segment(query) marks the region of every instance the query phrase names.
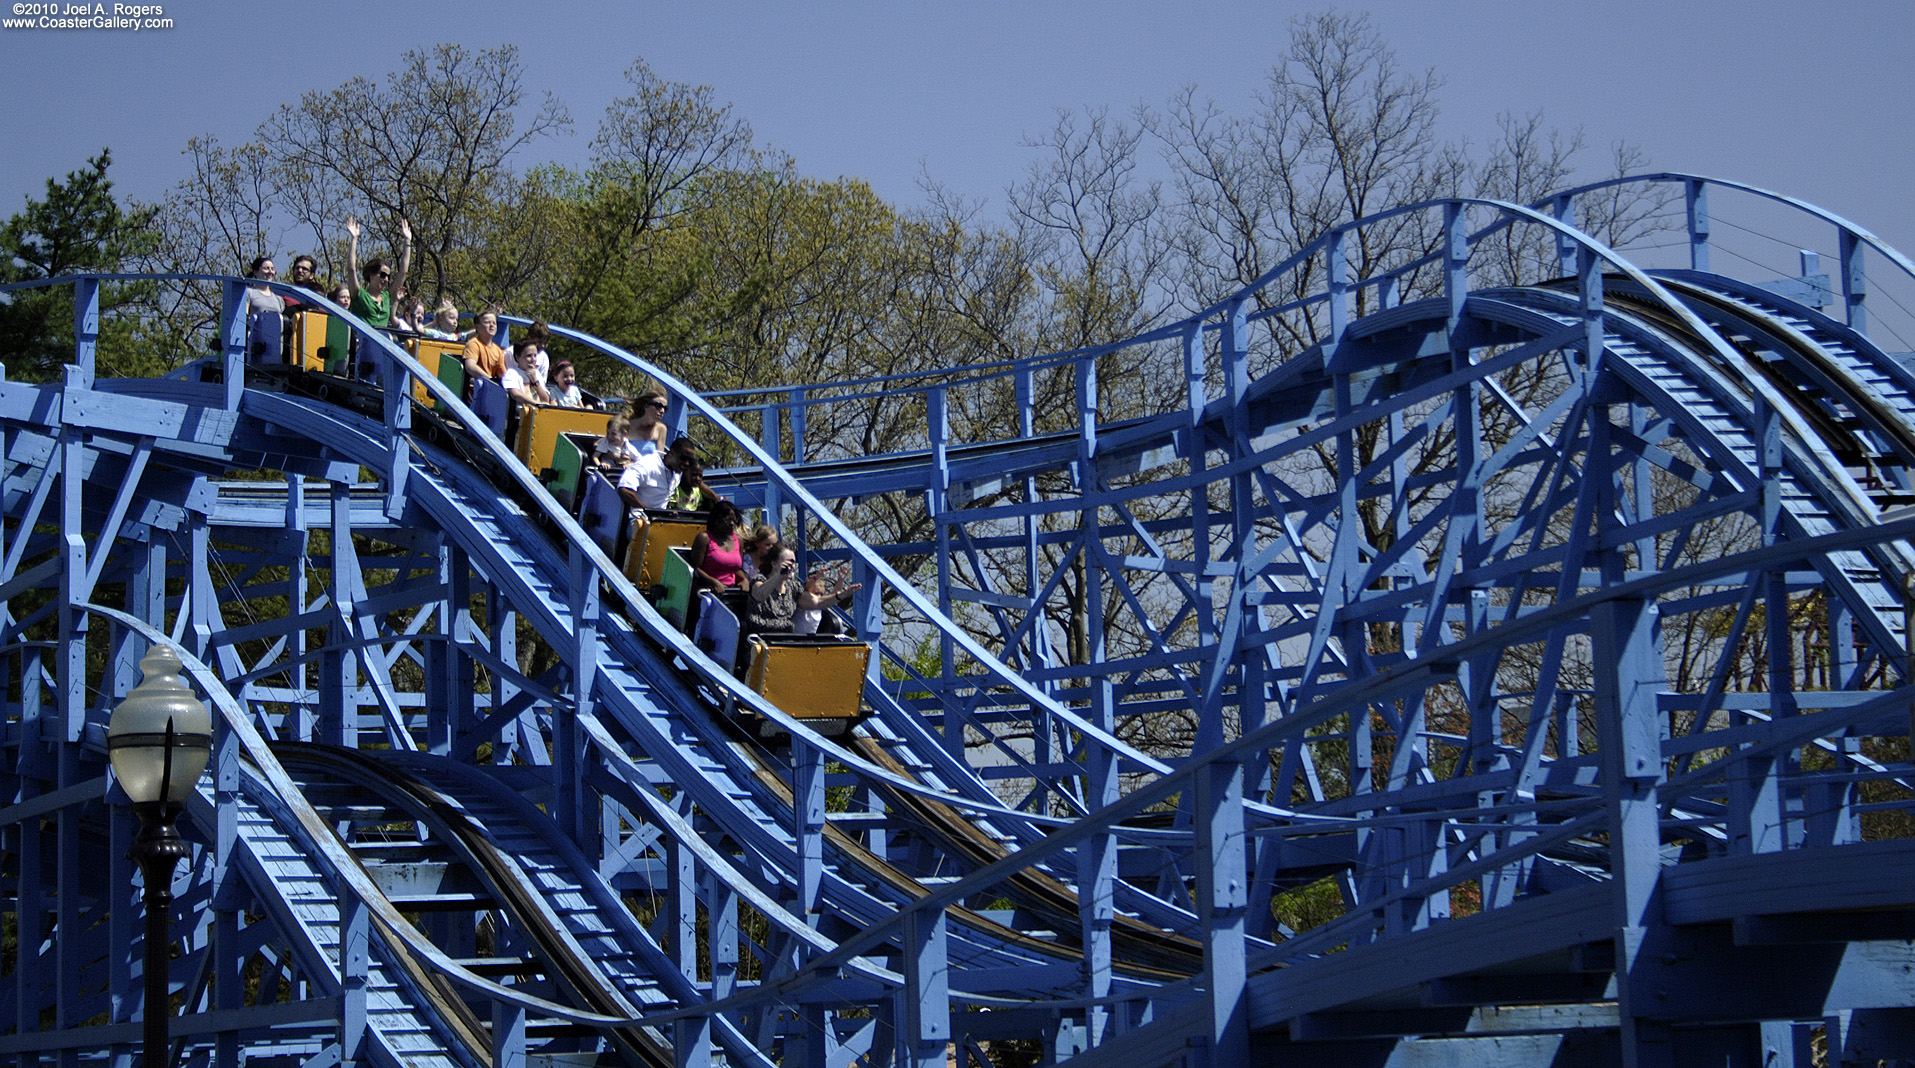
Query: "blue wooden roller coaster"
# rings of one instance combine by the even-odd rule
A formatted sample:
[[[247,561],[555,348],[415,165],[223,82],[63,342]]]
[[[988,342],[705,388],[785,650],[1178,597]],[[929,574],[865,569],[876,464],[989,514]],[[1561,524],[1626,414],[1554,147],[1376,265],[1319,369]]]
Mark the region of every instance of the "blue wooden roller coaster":
[[[675,397],[667,420],[716,455],[724,493],[781,527],[805,570],[842,567],[858,588],[829,639],[737,647],[717,604],[688,635],[689,577],[670,516],[633,519],[580,460],[593,418],[466,398],[455,358],[396,344],[335,307],[301,324],[290,364],[249,357],[243,280],[223,278],[222,352],[159,380],[95,378],[101,276],[55,280],[73,291],[78,349],[58,384],[0,383],[0,683],[5,804],[0,810],[0,1050],[16,1064],[131,1065],[146,1012],[173,1012],[170,1063],[221,1068],[683,1066],[1777,1065],[1915,1063],[1915,648],[1915,380],[1894,338],[1915,265],[1855,225],[1787,197],[1695,175],[1652,174],[1570,190],[1532,206],[1461,198],[1402,207],[1333,230],[1225,301],[1118,345],[888,378],[707,395],[589,335],[555,334],[655,378]],[[154,642],[175,645],[215,721],[211,766],[187,805],[164,1005],[141,1004],[146,953],[127,799],[107,768],[106,723]],[[1577,228],[1578,210],[1629,183],[1663,197],[1664,244],[1611,249]],[[1831,256],[1782,279],[1729,249],[1762,227]],[[1427,233],[1424,253],[1374,265],[1363,252],[1382,226]]]

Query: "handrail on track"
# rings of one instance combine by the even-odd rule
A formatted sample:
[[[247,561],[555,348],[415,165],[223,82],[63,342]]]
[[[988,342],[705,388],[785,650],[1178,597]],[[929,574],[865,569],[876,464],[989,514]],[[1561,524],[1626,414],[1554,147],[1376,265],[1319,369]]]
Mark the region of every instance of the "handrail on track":
[[[77,607],[104,618],[151,643],[170,645],[180,657],[185,673],[197,685],[219,717],[219,724],[236,740],[245,759],[252,763],[299,825],[294,829],[340,891],[362,902],[388,932],[441,975],[485,997],[575,1023],[598,1027],[648,1026],[651,1016],[622,1017],[590,1012],[551,1001],[475,974],[434,945],[395,909],[304,796],[263,737],[257,732],[244,705],[229,691],[213,669],[189,651],[179,648],[166,633],[128,613],[103,605],[89,603]],[[683,843],[693,850],[703,866],[738,890],[746,903],[774,918],[784,913],[779,903],[761,892],[719,852],[707,845],[679,819],[680,826],[661,825],[688,835]],[[861,961],[847,966],[861,977],[884,985],[901,986],[901,976]],[[813,942],[814,951],[833,945],[815,932],[796,924],[792,932]],[[744,1055],[755,1048],[742,1034],[736,1034],[737,1053]],[[707,1015],[703,1007],[676,1015]],[[660,801],[659,812],[670,813],[669,806]]]
[[[330,301],[287,283],[216,275],[113,273],[36,280],[0,286],[0,293],[61,285],[96,286],[101,282],[143,280],[221,283],[226,293],[224,372],[229,404],[238,404],[246,365],[243,356],[244,314],[235,315],[246,287],[257,285],[310,302],[345,320],[360,340],[362,363],[368,342],[380,357],[387,427],[394,433],[387,457],[387,478],[403,480],[403,465],[412,462],[406,445],[413,381],[449,410],[520,493],[599,576],[629,618],[653,642],[683,657],[709,686],[787,732],[797,744],[813,747],[866,779],[980,815],[1006,820],[1027,839],[1040,837],[1035,828],[1062,823],[1064,818],[1004,806],[979,782],[963,793],[939,790],[875,765],[778,709],[730,673],[715,668],[684,635],[663,621],[631,582],[457,394],[387,336]],[[624,350],[570,328],[554,327],[552,332],[648,374],[729,436],[840,542],[861,567],[861,607],[875,602],[874,579],[918,613],[922,625],[947,635],[985,671],[966,681],[977,686],[996,686],[1080,732],[1090,744],[1107,748],[1132,770],[1162,775],[1169,766],[1136,750],[1030,684],[948,619],[754,442],[681,380]],[[960,786],[966,784],[958,766],[947,761],[942,769]],[[879,679],[867,680],[867,694],[883,699]],[[501,321],[515,326],[530,323],[529,319],[506,315]],[[1062,793],[1057,799],[1080,811],[1073,797]],[[93,368],[87,363],[80,372],[90,382]]]
[[[950,621],[928,599],[873,552],[762,447],[677,378],[623,350],[570,328],[558,327],[553,332],[655,378],[679,398],[679,403],[709,420],[756,462],[767,478],[847,547],[846,554],[859,561],[861,578],[876,578],[985,672],[962,680],[966,687],[999,686],[1067,724],[1135,770],[1162,775],[1166,764],[1129,746],[1033,686]],[[1037,358],[1048,366],[1060,366],[1064,360],[1087,361],[1121,349],[1219,329],[1255,292],[1320,255],[1337,255],[1347,235],[1416,212],[1436,210],[1461,213],[1474,206],[1497,212],[1497,220],[1467,236],[1466,250],[1494,229],[1524,222],[1555,232],[1558,239],[1617,269],[1649,292],[1725,362],[1735,361],[1731,347],[1654,279],[1587,234],[1561,220],[1520,205],[1483,198],[1450,198],[1397,207],[1330,230],[1235,294],[1187,318],[1120,342]],[[510,459],[509,450],[489,434],[457,396],[387,338],[343,312],[362,338],[372,338],[386,364],[387,377],[398,385],[388,392],[388,424],[404,420],[405,406],[390,399],[404,393],[405,377],[416,378],[462,422],[566,535],[646,627],[654,641],[670,646],[683,640],[641,608],[635,590],[569,520]],[[724,673],[706,671],[706,680],[758,714],[773,720],[809,745],[821,745],[836,758],[842,751],[782,714]],[[1444,253],[1439,250],[1370,277],[1351,280],[1341,290],[1333,287],[1257,313],[1257,318],[1349,298],[1351,293],[1429,264]],[[228,374],[240,366],[232,340],[234,299],[255,281],[211,276],[112,276],[94,278],[159,277],[220,281],[227,289]],[[847,765],[864,775],[883,774],[843,752]],[[1775,397],[1766,397],[1785,420],[1800,421],[1793,411]],[[311,300],[310,293],[276,281],[267,286]],[[869,619],[876,588],[865,591],[862,615]],[[1749,384],[1758,394],[1774,390],[1759,378]],[[1074,812],[1083,810],[1074,797],[1061,795]],[[955,665],[942,665],[946,679],[955,679]],[[0,292],[49,282],[41,281],[0,288]],[[874,677],[868,685],[874,697],[881,693]],[[981,793],[972,791],[970,801],[988,803]],[[1020,819],[1045,822],[1027,812]],[[512,316],[504,321],[516,324],[528,321]],[[337,307],[322,299],[318,303],[332,311]],[[1555,202],[1570,193],[1545,198]]]
[[[1496,630],[1472,633],[1435,655],[1392,665],[1369,678],[1321,696],[1307,709],[1268,724],[1180,765],[1174,772],[1143,785],[1038,844],[990,864],[909,904],[890,920],[866,928],[769,985],[776,993],[800,990],[811,973],[844,965],[903,932],[913,913],[933,912],[999,885],[1021,869],[1041,863],[1194,788],[1209,769],[1241,767],[1278,746],[1304,737],[1311,728],[1454,674],[1471,657],[1506,642],[1530,640],[1567,621],[1585,618],[1601,604],[1651,599],[1670,590],[1757,573],[1828,552],[1915,537],[1915,514],[1876,527],[1767,546],[1594,590],[1535,611]],[[1334,946],[1363,924],[1374,906],[1453,886],[1493,867],[1536,854],[1558,837],[1599,828],[1611,815],[1607,792],[1621,787],[1604,779],[1602,791],[1580,802],[1584,812],[1531,830],[1531,837],[1471,864],[1423,876],[1381,901],[1258,955],[1261,968],[1302,949]],[[1883,693],[1863,704],[1771,724],[1764,737],[1746,739],[1733,757],[1688,774],[1689,781],[1730,776],[1732,764],[1781,754],[1842,726],[1901,712],[1915,692],[1915,682]],[[707,1005],[714,1012],[755,1005],[762,990]],[[1418,812],[1422,819],[1444,819],[1447,812]],[[1472,796],[1464,815],[1481,814]]]
[[[1846,234],[1858,243],[1873,248],[1911,278],[1915,280],[1915,262],[1865,228],[1844,217],[1801,199],[1742,182],[1689,172],[1661,171],[1657,172],[1613,177],[1554,192],[1535,202],[1533,206],[1580,197],[1588,193],[1634,183],[1660,183],[1719,187],[1745,193],[1783,205],[1835,227],[1840,234]]]
[[[759,465],[769,483],[774,483],[844,544],[860,566],[860,577],[874,577],[984,670],[984,675],[961,680],[968,687],[997,686],[1068,724],[1136,770],[1162,775],[1167,766],[1123,743],[1032,686],[950,621],[919,592],[865,545],[755,441],[724,418],[724,414],[675,377],[629,353],[577,331],[561,327],[554,332],[654,377],[680,398],[679,404],[707,418]],[[1422,204],[1401,206],[1330,230],[1238,292],[1192,316],[1125,341],[1023,361],[1023,367],[1058,367],[1068,360],[1093,360],[1120,349],[1218,329],[1241,309],[1252,294],[1320,255],[1336,257],[1349,233],[1412,213],[1438,210],[1459,215],[1474,206],[1495,211],[1496,220],[1464,238],[1465,252],[1496,228],[1528,223],[1554,232],[1559,242],[1582,250],[1631,277],[1727,362],[1733,362],[1733,351],[1719,336],[1655,281],[1614,252],[1560,219],[1511,203],[1480,198],[1449,198]],[[584,540],[564,512],[547,502],[529,474],[516,468],[503,444],[479,428],[480,423],[452,391],[389,340],[322,298],[315,303],[347,318],[353,329],[376,345],[395,388],[388,392],[388,423],[402,430],[407,411],[402,399],[407,378],[415,378],[465,425],[529,496],[588,559],[659,643],[670,646],[681,641],[640,608],[635,592],[597,548]],[[1261,317],[1349,298],[1349,294],[1428,265],[1443,254],[1441,249],[1369,277],[1355,279],[1257,313]],[[745,706],[781,725],[806,744],[835,749],[768,705],[724,673],[706,671],[707,681]],[[225,317],[228,375],[241,367],[234,335],[237,322],[233,306],[253,280],[178,275],[158,277],[219,281],[226,289],[228,309]],[[1576,195],[1626,180],[1616,179],[1557,194],[1538,202],[1562,203]],[[1775,397],[1765,397],[1785,420],[1798,420],[1794,412]],[[311,293],[275,281],[267,287],[313,300]],[[863,632],[870,633],[871,603],[880,591],[866,592]],[[847,753],[847,764],[862,774],[877,773]],[[1757,378],[1748,384],[1758,394],[1773,390],[1767,382]],[[1693,182],[1696,177],[1661,174],[1648,179]],[[0,287],[0,292],[50,282],[43,281]],[[398,476],[403,459],[395,451],[392,475]],[[1841,225],[1849,225],[1818,209],[1807,209]],[[955,676],[955,665],[942,665],[947,680]],[[1909,261],[1894,255],[1894,262],[1909,271]],[[1064,801],[1080,812],[1076,799],[1064,794]],[[1800,207],[1800,202],[1755,190]],[[128,276],[92,276],[94,282]],[[878,696],[875,677],[868,684]],[[993,370],[993,378],[1011,371]],[[972,801],[985,800],[974,790]]]
[[[1217,334],[1235,307],[1322,254],[1334,243],[1362,229],[1441,204],[1460,203],[1497,210],[1496,218],[1469,233],[1463,241],[1472,250],[1493,234],[1523,223],[1541,223],[1556,232],[1560,253],[1594,243],[1563,216],[1577,198],[1609,188],[1637,184],[1674,184],[1690,191],[1713,186],[1743,192],[1775,202],[1835,228],[1842,249],[1870,247],[1914,282],[1915,263],[1865,228],[1806,201],[1744,183],[1692,173],[1663,171],[1619,176],[1548,193],[1523,208],[1512,203],[1481,198],[1449,198],[1398,207],[1334,227],[1235,292],[1182,319],[1120,341],[1029,357],[978,364],[959,364],[904,373],[825,383],[790,383],[713,392],[709,398],[726,402],[723,411],[736,415],[799,412],[870,398],[969,387],[1007,376],[1030,374],[1100,357],[1135,346],[1173,340],[1194,331]],[[1379,290],[1438,263],[1444,253],[1440,247],[1400,263],[1391,263],[1372,275],[1348,280],[1344,292],[1355,294],[1369,287]],[[1308,294],[1257,309],[1245,317],[1249,323],[1326,306],[1332,297],[1326,270],[1315,273],[1316,288]],[[1691,244],[1707,244],[1707,232],[1690,234]],[[743,403],[746,397],[778,397],[759,403]],[[1844,264],[1844,286],[1855,271]],[[1606,254],[1607,261],[1621,266],[1621,259]]]
[[[184,673],[205,696],[223,728],[297,822],[296,833],[341,890],[362,902],[390,934],[437,972],[461,986],[488,998],[591,1027],[652,1027],[691,1017],[709,1017],[722,1022],[724,1013],[782,1003],[791,982],[773,980],[750,986],[729,998],[692,1007],[651,1012],[627,1017],[606,1015],[559,1004],[475,974],[439,949],[394,908],[308,801],[254,725],[248,712],[209,665],[178,645],[160,629],[119,609],[87,602],[78,608],[106,619],[151,644],[168,644],[181,658]],[[650,791],[636,790],[633,795],[648,810],[643,814],[671,839],[690,848],[701,864],[739,893],[743,902],[777,923],[786,913],[782,903],[763,893],[718,850],[703,841],[685,816]],[[800,968],[799,976],[821,968],[843,969],[861,979],[891,988],[903,988],[906,980],[897,972],[869,962],[862,949],[881,946],[895,934],[899,919],[865,929],[881,933],[875,940],[859,936],[860,949],[850,952],[801,922],[789,925],[789,932],[811,949],[813,965]],[[986,1007],[1030,1007],[1031,1001],[966,991],[953,984],[952,999]],[[1040,855],[1013,854],[987,868],[1005,879],[1055,853],[1056,848],[1043,848]],[[945,889],[902,906],[896,916],[937,911],[960,899]],[[595,716],[585,716],[580,725],[610,752],[619,748]],[[1059,999],[1039,1006],[1080,1007],[1084,999]],[[736,1035],[742,1049],[752,1048],[743,1034]]]
[[[337,870],[337,878],[359,895],[422,957],[463,986],[530,1008],[595,1026],[658,1025],[675,1019],[755,1006],[797,989],[817,970],[857,966],[863,952],[887,943],[915,913],[934,911],[995,886],[1017,871],[1034,866],[1190,788],[1207,768],[1232,765],[1303,735],[1314,726],[1450,674],[1482,648],[1541,634],[1565,621],[1582,618],[1603,602],[1651,599],[1670,590],[1752,574],[1830,552],[1915,537],[1915,514],[1873,527],[1772,545],[1595,590],[1516,619],[1498,630],[1467,635],[1438,655],[1393,665],[1369,679],[1321,696],[1309,710],[1264,726],[1197,758],[1053,835],[1044,843],[986,866],[903,907],[892,919],[869,927],[806,962],[795,972],[720,1002],[626,1019],[601,1016],[546,1002],[469,973],[430,944],[412,940],[407,923],[388,907],[380,909],[378,892],[336,844],[317,813],[311,810],[252,726],[248,714],[211,669],[189,653],[181,653],[188,674],[208,697],[245,751],[295,811],[312,842]],[[1736,760],[1757,759],[1788,751],[1850,723],[1900,712],[1915,689],[1907,684],[1860,705],[1765,725],[1764,737],[1736,751]],[[1346,926],[1367,922],[1358,917],[1332,922],[1311,935],[1259,955],[1264,964],[1344,938]],[[1477,868],[1516,854],[1495,854],[1472,865],[1421,879],[1395,896],[1424,892],[1473,877]],[[81,605],[152,642],[170,641],[159,629],[109,606]],[[1588,820],[1601,818],[1604,802],[1596,795],[1587,800],[1593,812],[1552,826],[1582,830]],[[1689,773],[1683,781],[1729,775],[1725,762]],[[676,814],[660,799],[653,815],[669,827]],[[953,997],[979,1004],[996,1004],[1000,999],[954,992]],[[898,982],[897,974],[866,969],[866,977]],[[1525,855],[1543,847],[1527,839],[1515,849]],[[713,853],[700,859],[722,869],[724,858]],[[735,884],[752,900],[749,880]],[[687,826],[688,845],[702,845]]]

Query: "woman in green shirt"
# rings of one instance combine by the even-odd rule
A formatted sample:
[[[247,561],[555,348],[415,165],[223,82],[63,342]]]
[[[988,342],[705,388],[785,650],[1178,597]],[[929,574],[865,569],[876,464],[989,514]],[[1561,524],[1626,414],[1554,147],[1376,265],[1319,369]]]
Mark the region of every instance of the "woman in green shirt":
[[[371,326],[382,330],[390,328],[393,304],[392,290],[403,290],[409,267],[412,239],[412,231],[408,220],[401,217],[400,226],[403,243],[399,256],[396,279],[384,259],[376,257],[365,264],[361,270],[362,284],[354,288],[349,310]],[[348,263],[358,263],[358,244],[361,228],[356,217],[349,216],[346,225],[350,237]]]

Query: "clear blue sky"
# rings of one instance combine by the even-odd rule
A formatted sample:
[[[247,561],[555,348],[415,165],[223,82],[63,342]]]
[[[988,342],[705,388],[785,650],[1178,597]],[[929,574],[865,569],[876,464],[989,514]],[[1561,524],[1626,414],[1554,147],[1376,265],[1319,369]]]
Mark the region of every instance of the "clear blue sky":
[[[1486,140],[1498,112],[1542,109],[1553,126],[1587,129],[1586,174],[1603,170],[1608,142],[1636,141],[1658,167],[1736,178],[1815,201],[1915,255],[1915,218],[1906,171],[1915,113],[1907,72],[1915,51],[1915,5],[1905,0],[1846,0],[1818,4],[1761,0],[1587,0],[1577,3],[1494,0],[1377,0],[1368,4],[1111,2],[874,2],[762,3],[731,0],[540,3],[230,3],[213,0],[159,0],[175,28],[150,32],[0,30],[0,82],[7,117],[0,161],[0,216],[106,144],[115,152],[114,175],[123,194],[154,201],[182,176],[186,137],[209,132],[230,145],[246,139],[270,110],[309,89],[330,89],[356,73],[384,77],[406,50],[454,40],[476,48],[511,40],[521,48],[531,85],[554,92],[573,112],[577,133],[535,146],[536,157],[577,164],[629,61],[643,55],[663,78],[711,85],[769,144],[792,153],[808,174],[862,177],[894,204],[916,203],[920,170],[1001,213],[1004,188],[1019,178],[1030,156],[1019,140],[1047,129],[1058,107],[1154,105],[1187,82],[1240,112],[1284,45],[1290,15],[1327,6],[1369,11],[1408,69],[1436,68],[1448,81],[1441,95],[1445,136]]]

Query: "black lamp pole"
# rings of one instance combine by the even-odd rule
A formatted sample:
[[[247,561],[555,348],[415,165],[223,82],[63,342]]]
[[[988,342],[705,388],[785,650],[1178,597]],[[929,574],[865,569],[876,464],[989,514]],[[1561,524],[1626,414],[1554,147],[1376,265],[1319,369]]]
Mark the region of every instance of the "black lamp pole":
[[[144,881],[145,941],[143,1032],[143,1068],[160,1068],[170,1061],[170,1038],[169,961],[172,894],[171,885],[177,861],[187,856],[187,848],[175,825],[183,806],[174,801],[156,801],[132,805],[143,827],[127,855],[138,864]]]
[[[126,855],[140,867],[144,888],[145,926],[143,1030],[143,1068],[168,1068],[171,1060],[169,979],[172,882],[177,862],[189,852],[175,825],[184,808],[180,799],[190,794],[208,762],[212,740],[210,713],[178,676],[182,664],[178,654],[165,645],[155,645],[141,661],[145,677],[114,710],[108,732],[108,756],[142,828]]]

